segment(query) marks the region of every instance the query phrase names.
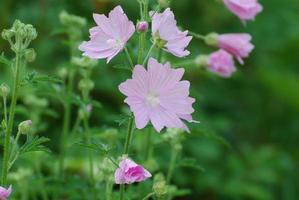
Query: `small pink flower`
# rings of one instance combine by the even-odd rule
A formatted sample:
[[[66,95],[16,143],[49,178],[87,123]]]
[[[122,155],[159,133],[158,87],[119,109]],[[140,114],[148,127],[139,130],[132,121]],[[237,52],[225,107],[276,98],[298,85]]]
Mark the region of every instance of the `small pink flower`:
[[[247,20],[253,20],[257,14],[261,12],[263,9],[263,7],[259,4],[257,0],[224,0],[224,3],[229,10],[237,16],[244,22]]]
[[[225,51],[221,49],[211,54],[208,59],[208,70],[223,77],[227,78],[231,76],[233,72],[237,71],[236,70],[236,66],[235,68],[234,63],[233,56]]]
[[[131,184],[137,182],[142,182],[151,177],[152,175],[145,169],[140,165],[136,164],[135,162],[131,160],[126,158],[127,159],[123,159],[119,164],[119,168],[115,171],[115,183],[118,184]]]
[[[0,200],[7,200],[10,195],[12,191],[12,186],[10,185],[8,189],[5,188],[0,186]]]
[[[147,21],[141,21],[139,22],[138,22],[136,26],[136,30],[141,33],[144,33],[148,31],[149,26]]]
[[[242,58],[245,58],[249,56],[250,52],[254,49],[254,45],[250,43],[251,39],[251,36],[248,34],[223,34],[218,36],[218,46],[223,49],[235,56],[239,62],[239,63],[244,64]]]
[[[97,14],[93,14],[93,17],[97,25],[97,26],[90,29],[90,40],[86,42],[86,41],[82,43],[78,48],[85,53],[82,54],[93,59],[98,59],[107,58],[107,63],[123,49],[128,41],[135,31],[135,27],[133,23],[128,18],[120,6],[116,6],[110,13],[108,18],[104,15]]]
[[[161,46],[168,52],[178,57],[183,57],[188,55],[191,53],[187,50],[185,50],[192,38],[191,36],[187,36],[188,32],[189,31],[183,31],[185,32],[180,31],[176,25],[177,23],[174,16],[173,12],[168,8],[162,13],[155,13],[154,15],[152,11],[149,15],[153,15],[152,18],[152,35],[155,39],[159,41],[160,44],[156,44],[160,46]]]
[[[190,85],[189,81],[180,81],[184,73],[184,68],[172,69],[169,63],[163,64],[158,63],[155,59],[150,58],[148,62],[148,71],[143,66],[139,65],[135,66],[132,79],[126,81],[119,86],[120,91],[128,97],[124,100],[129,106],[135,117],[135,123],[137,128],[140,129],[144,128],[150,121],[156,130],[159,132],[165,127],[170,128],[181,128],[190,131],[181,119],[192,122],[192,118],[191,114],[194,110],[191,105],[195,102],[195,99],[189,97],[189,89]]]

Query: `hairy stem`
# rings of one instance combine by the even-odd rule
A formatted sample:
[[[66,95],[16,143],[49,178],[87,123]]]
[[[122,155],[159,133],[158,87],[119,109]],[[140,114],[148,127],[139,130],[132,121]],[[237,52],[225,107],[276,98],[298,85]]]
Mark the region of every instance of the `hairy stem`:
[[[178,153],[178,150],[173,147],[172,146],[171,155],[168,171],[166,181],[167,184],[169,184],[171,180],[173,173],[173,172],[175,168],[176,161]]]
[[[132,138],[133,133],[134,131],[134,127],[133,123],[134,119],[132,115],[129,120],[128,128],[127,133],[126,139],[125,142],[124,150],[124,154],[129,154],[129,149]],[[121,184],[120,187],[120,200],[124,200],[125,184]]]
[[[135,68],[134,67],[133,61],[127,48],[126,46],[125,49],[125,53],[129,62],[131,69]]]
[[[96,198],[96,190],[95,179],[93,165],[93,160],[92,149],[88,149],[89,165],[90,181],[92,188],[93,200],[97,199]],[[87,142],[89,145],[91,142],[91,136],[89,128],[88,117],[86,116],[85,115],[83,120],[84,124],[84,127],[86,132]]]
[[[16,50],[15,70],[14,79],[14,83],[12,97],[10,108],[9,115],[8,123],[5,136],[4,149],[3,163],[2,172],[2,186],[5,186],[7,183],[7,178],[9,161],[10,149],[10,145],[11,141],[10,140],[14,122],[14,120],[16,105],[18,96],[18,92],[20,85],[20,72],[22,65],[21,56],[22,58],[21,52],[17,51]],[[17,49],[20,49],[21,41],[17,41],[17,45],[20,47]]]
[[[145,66],[145,65],[151,54],[155,46],[155,44],[153,43],[148,52],[144,60],[142,65]]]
[[[189,34],[194,37],[198,39],[205,40],[206,38],[204,35],[198,34],[191,31],[188,31]]]

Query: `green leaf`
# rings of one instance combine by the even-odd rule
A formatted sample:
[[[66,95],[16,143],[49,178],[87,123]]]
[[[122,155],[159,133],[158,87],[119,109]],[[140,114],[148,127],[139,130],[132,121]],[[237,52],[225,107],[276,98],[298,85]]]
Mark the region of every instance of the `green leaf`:
[[[192,158],[186,158],[182,160],[177,163],[177,167],[187,167],[192,168],[203,172],[206,170],[203,167],[198,164],[196,159]]]
[[[24,154],[29,152],[42,151],[49,153],[51,152],[50,149],[49,149],[42,144],[46,143],[50,141],[50,139],[45,137],[40,137],[36,136],[31,139],[26,141],[26,143],[21,147],[19,151],[20,155]]]
[[[12,62],[8,59],[6,58],[3,52],[2,52],[0,56],[0,63],[3,63],[4,65],[11,66]]]
[[[115,122],[118,123],[119,126],[121,126],[127,122],[131,116],[130,116],[127,114],[124,114],[120,115],[119,119],[116,119]]]
[[[118,69],[131,71],[131,70],[130,66],[126,65],[118,64],[120,65],[115,65],[111,67],[117,69]]]

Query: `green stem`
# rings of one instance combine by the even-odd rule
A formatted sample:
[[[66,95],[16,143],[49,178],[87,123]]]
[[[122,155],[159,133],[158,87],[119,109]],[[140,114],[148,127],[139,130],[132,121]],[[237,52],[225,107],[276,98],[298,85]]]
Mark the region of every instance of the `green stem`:
[[[129,62],[131,68],[132,68],[133,70],[134,66],[132,59],[128,50],[126,46],[124,49],[125,49],[125,53]]]
[[[18,131],[15,139],[14,142],[12,149],[10,152],[11,153],[10,156],[9,165],[8,170],[12,167],[13,163],[17,160],[19,153],[17,152],[15,152],[17,147],[19,138],[21,134],[21,133],[22,132]],[[12,157],[13,156],[15,157]]]
[[[113,183],[112,183],[109,181],[107,181],[106,184],[106,200],[112,200],[112,195],[113,187]]]
[[[153,43],[148,52],[145,59],[144,60],[142,65],[145,66],[145,65],[151,54],[155,46],[155,43]]]
[[[151,193],[150,193],[141,200],[146,200],[153,196],[155,193],[153,192]]]
[[[120,187],[120,200],[124,200],[125,186],[125,184],[121,184]]]
[[[61,137],[60,150],[61,151],[59,165],[59,173],[61,178],[65,177],[64,176],[64,165],[66,150],[66,139],[68,135],[70,127],[71,109],[71,96],[73,91],[74,79],[75,73],[74,68],[73,70],[71,65],[70,67],[69,75],[68,79],[68,83],[66,93],[66,100],[64,104],[64,111],[63,128]]]
[[[129,120],[129,123],[127,133],[126,139],[125,143],[124,154],[129,154],[129,147],[131,142],[134,129],[133,124],[134,119],[132,115]]]
[[[188,60],[187,60],[180,62],[174,64],[175,67],[183,67],[195,64],[195,60],[194,59],[190,59]]]
[[[4,114],[5,127],[6,125],[7,127],[7,99],[4,95],[3,100]]]
[[[10,141],[11,133],[13,128],[15,112],[16,105],[18,96],[18,92],[20,84],[20,72],[22,65],[21,56],[22,58],[21,52],[16,51],[15,71],[14,83],[12,97],[9,115],[8,124],[5,136],[4,151],[3,161],[2,174],[2,184],[0,185],[5,186],[7,183],[7,178],[9,161],[10,149]],[[22,49],[20,47],[21,43],[20,41],[16,41],[19,47],[18,49]]]
[[[134,121],[133,115],[131,115],[129,121],[127,132],[126,140],[125,141],[124,154],[129,154],[129,149],[132,138],[132,137],[134,130],[133,120]],[[120,187],[120,200],[124,200],[125,184],[121,184]]]
[[[189,34],[194,37],[198,39],[205,40],[206,38],[204,35],[198,34],[194,32],[190,31],[188,31]]]
[[[91,149],[87,150],[90,152],[88,152],[89,160],[89,164],[90,180],[92,188],[93,198],[95,200],[96,198],[96,194],[95,179],[93,165],[93,160],[92,151]],[[84,116],[84,120],[83,118],[84,123],[84,127],[86,132],[87,142],[89,146],[91,142],[91,136],[89,128],[88,118],[85,114]]]
[[[170,183],[173,173],[173,172],[175,168],[176,161],[178,153],[178,149],[177,151],[174,147],[172,147],[171,156],[170,162],[167,175],[166,182],[168,184]]]
[[[151,134],[152,130],[151,127],[149,127],[147,132],[146,134],[146,138],[145,143],[146,141],[145,146],[145,161],[147,161],[149,159],[151,150],[152,143],[151,140]]]
[[[145,38],[146,34],[144,33],[140,33],[139,36],[139,45],[138,60],[138,64],[142,64],[143,57],[145,44]]]

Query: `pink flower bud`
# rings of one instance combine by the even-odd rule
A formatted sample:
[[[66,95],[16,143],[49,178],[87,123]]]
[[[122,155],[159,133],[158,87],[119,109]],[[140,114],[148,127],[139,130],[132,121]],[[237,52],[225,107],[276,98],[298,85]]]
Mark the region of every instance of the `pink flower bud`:
[[[152,176],[149,172],[140,165],[137,164],[133,161],[129,159],[125,158],[119,163],[119,167],[115,172],[115,183],[118,184],[131,184],[136,182],[140,182],[144,181]]]
[[[251,36],[248,34],[223,34],[218,36],[218,46],[236,57],[240,64],[244,64],[242,58],[245,58],[249,56],[250,52],[254,49],[254,45],[250,43],[251,39]]]
[[[260,3],[256,0],[223,0],[226,7],[233,13],[237,16],[244,22],[247,20],[253,20],[257,14],[261,12],[263,9],[263,8]]]
[[[233,72],[237,71],[236,70],[236,66],[235,68],[234,63],[233,56],[227,52],[221,49],[213,53],[209,56],[208,63],[208,69],[209,71],[219,75],[220,76],[227,78],[231,76]]]
[[[147,21],[141,21],[137,23],[136,30],[141,33],[144,33],[148,31],[148,28],[149,26]]]
[[[10,185],[8,189],[5,188],[0,186],[0,200],[7,200],[10,195],[12,191],[12,186]]]

